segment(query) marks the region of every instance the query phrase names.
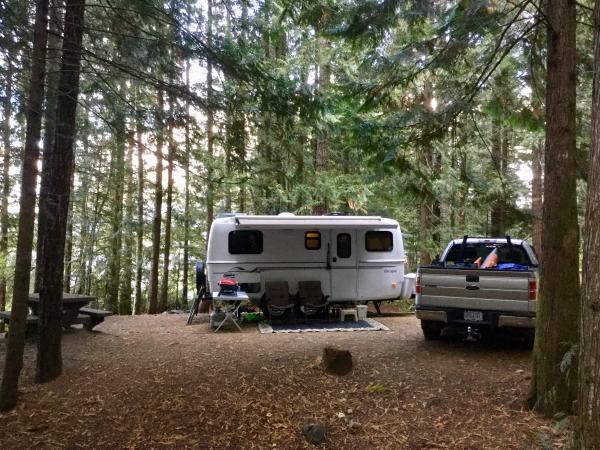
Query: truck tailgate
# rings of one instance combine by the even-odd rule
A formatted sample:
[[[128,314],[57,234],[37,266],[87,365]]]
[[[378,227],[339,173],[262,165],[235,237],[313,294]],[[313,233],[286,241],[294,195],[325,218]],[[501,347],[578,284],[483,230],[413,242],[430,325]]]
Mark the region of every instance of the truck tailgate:
[[[529,279],[535,279],[535,273],[527,271],[502,271],[482,269],[430,268],[419,269],[421,288],[421,293],[418,297],[418,305],[422,307],[441,307],[484,310],[509,311],[528,313],[534,312],[535,302],[530,302],[529,289]]]

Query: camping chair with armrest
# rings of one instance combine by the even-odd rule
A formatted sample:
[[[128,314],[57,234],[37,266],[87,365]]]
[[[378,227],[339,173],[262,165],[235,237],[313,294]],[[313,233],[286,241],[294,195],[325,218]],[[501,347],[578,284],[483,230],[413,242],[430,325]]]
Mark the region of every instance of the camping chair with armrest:
[[[268,314],[269,323],[273,318],[282,319],[287,315],[291,314],[295,323],[296,319],[294,312],[295,304],[290,296],[287,281],[272,281],[268,282],[265,282],[265,292],[263,298],[263,309]]]
[[[301,311],[307,320],[310,317],[316,317],[328,313],[328,309],[329,305],[327,301],[328,296],[326,296],[322,293],[320,281],[300,281],[298,284],[298,298]]]

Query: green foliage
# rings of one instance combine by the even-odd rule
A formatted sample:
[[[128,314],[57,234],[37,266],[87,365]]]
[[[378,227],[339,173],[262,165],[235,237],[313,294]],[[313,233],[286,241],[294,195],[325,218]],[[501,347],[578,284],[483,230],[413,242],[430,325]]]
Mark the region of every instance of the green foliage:
[[[377,214],[398,219],[404,232],[410,266],[414,268],[425,255],[438,255],[448,239],[465,234],[489,234],[493,205],[504,204],[505,231],[527,239],[531,234],[530,188],[523,174],[530,165],[533,147],[543,140],[544,116],[545,38],[538,7],[530,2],[463,0],[458,2],[321,0],[317,1],[213,0],[212,33],[207,32],[206,4],[185,0],[101,1],[88,7],[78,126],[76,175],[74,179],[72,289],[105,297],[114,232],[131,234],[137,224],[137,150],[143,150],[142,220],[144,229],[142,254],[124,256],[125,266],[141,260],[144,290],[148,282],[157,140],[165,136],[164,123],[158,120],[158,90],[175,99],[172,107],[161,111],[174,122],[176,143],[170,290],[173,305],[179,300],[184,224],[189,221],[191,233],[189,247],[191,260],[204,257],[208,196],[214,199],[216,213],[228,210],[275,214],[286,210],[305,215],[323,208],[353,214]],[[578,108],[579,176],[587,174],[592,71],[591,31],[583,26],[578,36],[580,86]],[[10,43],[30,40],[22,1],[2,15],[0,79],[5,76]],[[22,132],[23,80],[13,95],[14,147],[19,147]],[[136,214],[117,215],[112,194],[120,179],[125,181],[123,202],[134,201]],[[118,145],[134,146],[133,171],[127,172],[113,156]],[[214,112],[214,154],[207,154],[206,111]],[[498,128],[508,135],[503,165],[494,154]],[[185,216],[184,168],[190,163],[190,206]],[[214,78],[209,97],[205,71],[209,62],[213,66]],[[21,73],[28,60],[20,55],[15,66]],[[591,22],[590,12],[582,8],[580,20]],[[317,148],[325,149],[325,161],[318,161]],[[9,273],[12,266],[12,249],[6,257]],[[7,39],[9,26],[20,39]]]

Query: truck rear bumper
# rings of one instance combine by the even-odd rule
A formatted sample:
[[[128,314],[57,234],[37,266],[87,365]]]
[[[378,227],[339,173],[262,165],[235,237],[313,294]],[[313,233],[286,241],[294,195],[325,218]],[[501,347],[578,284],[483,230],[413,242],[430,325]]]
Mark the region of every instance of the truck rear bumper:
[[[446,311],[422,310],[417,310],[416,315],[417,319],[421,320],[425,320],[436,321],[447,323],[448,322],[447,315]]]
[[[465,311],[473,311],[472,309],[450,308],[441,308],[429,307],[425,308],[417,306],[416,313],[416,318],[422,320],[442,322],[451,325],[466,325],[478,327],[497,328],[535,328],[536,319],[533,314],[521,314],[505,311],[498,311],[480,310],[482,314],[482,321],[477,321],[465,320]]]
[[[535,328],[536,319],[533,317],[513,316],[509,315],[500,315],[498,318],[498,327],[505,327],[528,328]]]

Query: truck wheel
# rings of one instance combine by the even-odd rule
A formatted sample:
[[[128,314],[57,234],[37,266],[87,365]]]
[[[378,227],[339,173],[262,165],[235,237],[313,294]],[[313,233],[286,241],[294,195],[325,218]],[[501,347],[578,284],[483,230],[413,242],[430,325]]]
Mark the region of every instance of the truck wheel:
[[[534,348],[535,338],[535,329],[528,329],[523,331],[522,335],[523,343],[523,348],[527,350],[531,350]]]
[[[441,339],[441,334],[444,326],[445,325],[441,322],[426,320],[421,320],[421,326],[423,334],[426,340],[437,340]]]

